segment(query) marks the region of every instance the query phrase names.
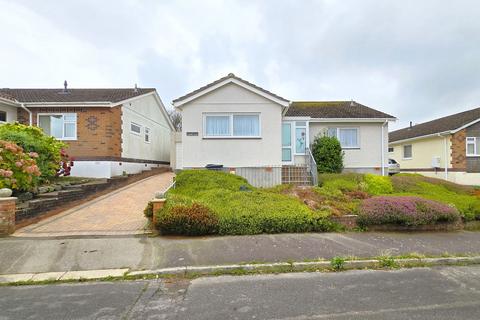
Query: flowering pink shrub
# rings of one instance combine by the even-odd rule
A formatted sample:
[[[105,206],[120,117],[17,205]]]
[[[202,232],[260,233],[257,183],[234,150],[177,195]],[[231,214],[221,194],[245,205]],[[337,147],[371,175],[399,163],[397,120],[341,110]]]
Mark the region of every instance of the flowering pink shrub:
[[[36,186],[38,182],[38,178],[41,174],[39,169],[35,160],[35,154],[26,154],[20,146],[12,142],[0,140],[0,189],[5,187],[20,190],[29,190]]]
[[[434,201],[412,196],[379,196],[364,200],[360,207],[359,214],[357,222],[362,226],[385,224],[393,224],[414,226],[418,225],[433,224],[441,222],[454,222],[460,220],[460,214],[457,209],[451,206]]]

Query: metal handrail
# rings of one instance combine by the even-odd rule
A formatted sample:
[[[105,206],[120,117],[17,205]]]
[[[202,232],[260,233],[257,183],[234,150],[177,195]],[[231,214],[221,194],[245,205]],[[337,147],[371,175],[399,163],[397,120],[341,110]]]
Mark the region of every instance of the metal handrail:
[[[312,182],[314,186],[317,186],[318,184],[318,171],[317,164],[311,152],[310,148],[306,148],[306,152],[308,160],[307,161],[308,168],[312,177]]]

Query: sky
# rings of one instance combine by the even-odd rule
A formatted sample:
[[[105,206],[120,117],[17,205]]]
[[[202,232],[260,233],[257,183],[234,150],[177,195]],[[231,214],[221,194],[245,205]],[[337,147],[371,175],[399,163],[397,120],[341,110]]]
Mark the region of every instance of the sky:
[[[290,100],[354,100],[397,117],[398,121],[389,128],[396,129],[406,126],[411,121],[417,123],[480,106],[480,2],[476,0],[423,0],[419,1],[361,0],[268,0],[136,1],[132,0],[0,1],[0,88],[61,88],[65,79],[72,88],[133,87],[136,82],[139,87],[155,87],[167,108],[171,108],[171,100],[232,72],[241,77]]]

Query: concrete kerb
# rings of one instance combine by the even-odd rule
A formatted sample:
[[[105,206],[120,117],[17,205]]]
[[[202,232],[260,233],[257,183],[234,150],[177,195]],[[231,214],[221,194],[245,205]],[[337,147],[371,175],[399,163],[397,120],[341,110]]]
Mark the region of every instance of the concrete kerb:
[[[245,272],[291,272],[331,270],[332,266],[330,261],[323,260],[321,261],[297,262],[259,263],[257,264],[243,264],[200,266],[184,266],[180,267],[145,270],[130,271],[127,268],[79,271],[53,272],[39,273],[16,274],[0,275],[0,284],[12,284],[26,282],[30,284],[43,281],[70,281],[113,279],[134,278],[138,278],[150,276],[183,276],[208,275],[231,274],[236,271]],[[480,256],[472,257],[410,258],[401,259],[393,257],[398,267],[419,266],[434,266],[480,264]],[[381,262],[377,259],[360,260],[345,260],[341,269],[345,270],[358,269],[373,269],[381,267]]]

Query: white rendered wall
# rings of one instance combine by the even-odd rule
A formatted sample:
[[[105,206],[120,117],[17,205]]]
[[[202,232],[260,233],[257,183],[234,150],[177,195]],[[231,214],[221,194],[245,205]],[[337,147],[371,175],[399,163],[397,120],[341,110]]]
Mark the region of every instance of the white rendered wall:
[[[182,121],[182,167],[186,168],[197,167],[202,167],[210,163],[223,165],[227,167],[248,167],[271,166],[281,166],[281,137],[282,109],[280,105],[235,84],[228,84],[181,107]],[[203,114],[223,112],[228,113],[245,112],[260,113],[260,123],[261,139],[243,139],[239,138],[217,139],[204,138],[203,125]],[[199,136],[187,136],[186,132],[197,132]]]
[[[170,162],[170,137],[171,131],[166,118],[161,109],[163,108],[152,94],[122,105],[122,157],[134,159],[163,161]],[[130,131],[131,121],[141,126],[141,132],[138,136]],[[147,126],[150,130],[150,142],[145,142],[145,129]]]

